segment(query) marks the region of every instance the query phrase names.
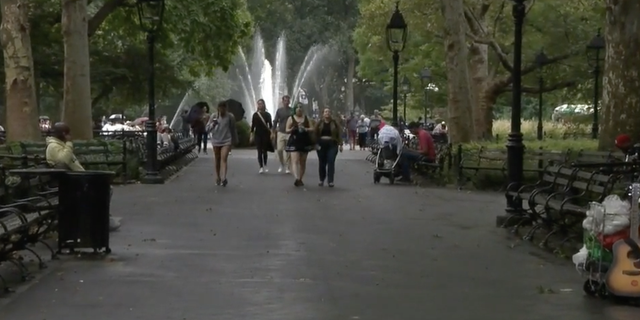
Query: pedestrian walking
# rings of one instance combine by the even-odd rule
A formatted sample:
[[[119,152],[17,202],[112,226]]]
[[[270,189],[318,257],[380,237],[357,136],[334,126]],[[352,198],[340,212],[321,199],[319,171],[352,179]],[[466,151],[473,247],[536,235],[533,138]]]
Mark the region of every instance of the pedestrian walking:
[[[231,150],[232,146],[237,144],[238,138],[236,127],[236,120],[232,113],[228,113],[226,102],[223,101],[218,104],[217,113],[210,117],[210,119],[206,127],[206,131],[211,134],[211,143],[214,153],[214,164],[216,176],[216,185],[226,186],[228,183],[227,179],[228,167],[228,157]]]
[[[323,117],[316,125],[314,132],[316,136],[317,146],[317,154],[319,162],[319,186],[323,186],[326,179],[329,187],[334,187],[335,165],[336,158],[338,153],[343,151],[343,145],[341,135],[341,128],[337,121],[334,120],[330,109],[326,108],[323,112]]]
[[[280,167],[278,171],[279,172],[285,171],[286,173],[290,173],[290,163],[291,161],[289,152],[284,152],[289,139],[289,135],[287,132],[287,122],[293,114],[293,110],[290,106],[290,97],[286,95],[282,97],[282,105],[276,112],[274,118],[272,131],[275,137],[277,155],[280,162]]]
[[[311,133],[313,129],[308,118],[304,113],[300,105],[294,108],[294,114],[289,117],[286,124],[286,133],[291,135],[290,136],[287,143],[286,150],[291,155],[291,166],[295,179],[294,185],[297,187],[300,186],[304,186],[303,180],[306,169],[306,163],[308,154],[314,147]]]
[[[252,115],[251,130],[251,135],[250,140],[256,145],[259,167],[259,174],[265,173],[269,171],[267,166],[268,156],[268,152],[274,152],[271,136],[271,130],[273,127],[272,121],[270,113],[266,111],[266,105],[264,99],[259,99],[257,102],[257,111]]]

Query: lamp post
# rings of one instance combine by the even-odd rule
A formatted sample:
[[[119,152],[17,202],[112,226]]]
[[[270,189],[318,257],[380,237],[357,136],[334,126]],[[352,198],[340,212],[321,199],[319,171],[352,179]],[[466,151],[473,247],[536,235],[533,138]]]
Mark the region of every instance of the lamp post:
[[[424,93],[424,122],[426,125],[427,121],[428,99],[428,92],[431,78],[431,74],[430,69],[426,68],[424,68],[421,72],[420,77],[421,83]]]
[[[525,0],[513,0],[512,14],[514,19],[514,36],[513,59],[513,66],[511,74],[512,80],[512,96],[511,121],[511,126],[506,146],[507,148],[507,164],[508,182],[517,190],[523,182],[523,164],[524,150],[523,139],[521,131],[521,123],[522,73],[522,56],[523,26],[525,15]],[[522,209],[522,202],[514,199],[514,197],[507,196],[507,200],[506,213],[509,215],[520,214]],[[496,221],[502,225],[500,216]]]
[[[587,46],[587,58],[590,66],[593,67],[594,80],[593,113],[592,136],[593,140],[598,138],[599,127],[598,110],[600,91],[599,85],[600,71],[600,62],[605,58],[600,52],[605,49],[605,40],[601,35],[600,28],[596,35]]]
[[[396,4],[395,10],[389,22],[386,27],[387,44],[388,48],[393,54],[393,107],[392,111],[393,115],[392,126],[398,127],[398,75],[399,53],[403,51],[405,47],[407,38],[407,25],[402,14],[399,10],[399,0]]]
[[[411,90],[410,86],[410,82],[409,80],[405,75],[402,80],[402,84],[403,102],[403,118],[406,124],[407,120],[407,116],[406,112],[407,104],[407,96]]]
[[[151,184],[160,184],[164,182],[158,171],[157,160],[157,135],[155,113],[155,84],[154,55],[155,37],[157,32],[161,26],[165,5],[164,0],[137,0],[136,4],[140,26],[147,34],[148,53],[149,73],[148,78],[148,120],[145,125],[147,155],[145,176],[141,179],[142,183]]]
[[[541,49],[539,53],[536,55],[535,60],[538,71],[538,113],[537,115],[538,119],[537,130],[537,140],[543,140],[543,95],[544,81],[543,72],[544,66],[548,63],[549,59],[546,55],[542,49]]]

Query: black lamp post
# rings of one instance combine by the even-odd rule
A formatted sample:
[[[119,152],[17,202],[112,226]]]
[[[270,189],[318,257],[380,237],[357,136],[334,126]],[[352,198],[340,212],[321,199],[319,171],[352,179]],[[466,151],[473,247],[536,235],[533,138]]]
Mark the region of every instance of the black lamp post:
[[[511,122],[511,127],[506,146],[507,148],[507,164],[508,182],[517,190],[522,183],[523,179],[523,166],[524,148],[521,130],[522,67],[522,53],[523,31],[523,24],[526,13],[525,0],[513,0],[512,14],[514,19],[514,36],[513,59],[513,66],[511,74],[512,80],[512,97]],[[522,202],[508,196],[506,212],[510,215],[521,213],[522,207]],[[500,216],[498,218],[498,223],[502,225]]]
[[[543,140],[543,95],[544,81],[543,72],[544,66],[548,63],[549,59],[546,55],[543,50],[539,50],[541,51],[536,55],[535,60],[538,71],[538,112],[537,116],[538,120],[537,129],[537,140]]]
[[[593,113],[592,136],[593,139],[597,139],[599,130],[598,107],[600,94],[599,81],[601,71],[600,66],[600,62],[605,58],[600,52],[605,49],[605,40],[601,35],[600,28],[596,35],[587,46],[587,56],[590,66],[593,67],[594,80]]]
[[[402,84],[403,102],[403,118],[406,123],[407,119],[407,115],[406,113],[407,103],[407,96],[411,90],[410,85],[411,85],[409,80],[405,75],[402,80]]]
[[[428,92],[431,78],[431,74],[430,69],[426,68],[424,68],[421,72],[420,77],[421,83],[424,93],[424,122],[426,125],[427,121],[428,99]]]
[[[407,38],[407,25],[402,14],[399,10],[399,1],[398,1],[394,12],[389,22],[386,27],[386,32],[388,49],[393,53],[393,97],[393,107],[392,111],[393,115],[392,126],[398,127],[398,75],[399,53],[403,51],[405,47]]]
[[[155,37],[157,32],[161,26],[165,5],[164,0],[137,0],[136,4],[140,26],[147,34],[149,68],[148,89],[148,120],[145,125],[147,154],[146,158],[146,172],[141,181],[147,184],[160,184],[164,182],[158,172],[157,159],[157,135],[155,113],[155,84],[154,55]]]

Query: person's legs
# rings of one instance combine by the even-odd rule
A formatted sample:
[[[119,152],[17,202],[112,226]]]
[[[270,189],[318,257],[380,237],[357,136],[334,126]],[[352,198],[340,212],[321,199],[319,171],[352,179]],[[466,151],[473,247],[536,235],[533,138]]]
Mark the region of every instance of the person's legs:
[[[281,132],[278,132],[278,134],[276,137],[276,152],[278,155],[278,159],[280,162],[280,168],[279,172],[283,170],[284,170],[284,161],[285,157],[284,153],[284,148],[287,144],[287,139],[285,139],[285,134]]]
[[[260,169],[262,169],[264,166],[264,156],[263,156],[266,151],[263,150],[261,145],[258,142],[256,145],[258,161]]]
[[[363,133],[359,133],[358,136],[358,144],[361,150],[365,148],[366,147],[367,133],[365,132]]]
[[[328,149],[325,143],[320,143],[318,151],[317,149],[317,153],[319,164],[319,181],[321,186],[324,182],[326,178],[327,174],[327,155]]]
[[[302,182],[304,175],[306,171],[306,163],[308,155],[308,152],[300,152],[299,155],[299,168],[298,179]]]
[[[221,180],[221,174],[220,176],[221,170],[221,151],[222,147],[218,146],[214,146],[213,148],[214,156],[214,164],[217,184],[219,184]]]
[[[293,175],[295,178],[297,183],[298,177],[298,166],[300,157],[300,153],[298,152],[287,152],[290,154],[291,164],[290,162]]]
[[[221,165],[221,170],[220,168],[222,181],[223,186],[226,186],[227,182],[228,162],[228,157],[231,150],[231,146],[227,145],[228,146],[223,146],[221,149],[221,155],[220,159]]]
[[[198,153],[202,152],[201,151],[202,138],[202,134],[198,133],[196,135],[196,141]]]
[[[405,180],[411,180],[411,167],[414,163],[420,159],[420,155],[412,150],[404,149],[401,155],[400,164],[401,164],[402,172],[402,178]]]
[[[328,148],[327,154],[327,158],[328,176],[328,182],[330,186],[332,186],[334,182],[335,170],[335,163],[339,149],[338,145],[334,144]]]
[[[356,140],[356,131],[354,130],[349,130],[350,148],[351,150],[355,150]]]
[[[207,154],[207,150],[208,148],[207,144],[208,140],[208,133],[206,132],[205,131],[202,135],[202,140],[203,150],[204,154]]]
[[[262,161],[263,159],[263,164],[265,168],[265,171],[267,171],[268,154],[268,151],[263,149],[263,153],[262,154],[263,157]]]

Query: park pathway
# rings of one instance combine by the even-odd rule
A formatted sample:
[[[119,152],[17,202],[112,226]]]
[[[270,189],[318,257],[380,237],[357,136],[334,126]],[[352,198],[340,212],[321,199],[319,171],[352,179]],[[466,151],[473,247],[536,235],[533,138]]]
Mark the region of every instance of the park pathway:
[[[570,264],[538,249],[508,238],[505,231],[494,227],[496,214],[502,213],[504,201],[501,195],[439,189],[421,189],[410,186],[373,185],[369,165],[360,151],[346,151],[340,155],[335,189],[317,187],[316,159],[309,160],[310,173],[305,188],[294,188],[291,176],[276,173],[276,163],[272,160],[270,173],[258,176],[254,150],[233,151],[228,188],[214,187],[211,157],[200,158],[169,183],[157,186],[137,185],[116,188],[112,212],[124,218],[124,226],[112,238],[114,255],[95,262],[68,256],[55,263],[37,281],[18,293],[0,298],[0,319],[7,320],[138,320],[415,320],[434,319],[451,320],[494,319],[543,320],[637,319],[637,309],[615,306],[583,297],[581,280]]]

